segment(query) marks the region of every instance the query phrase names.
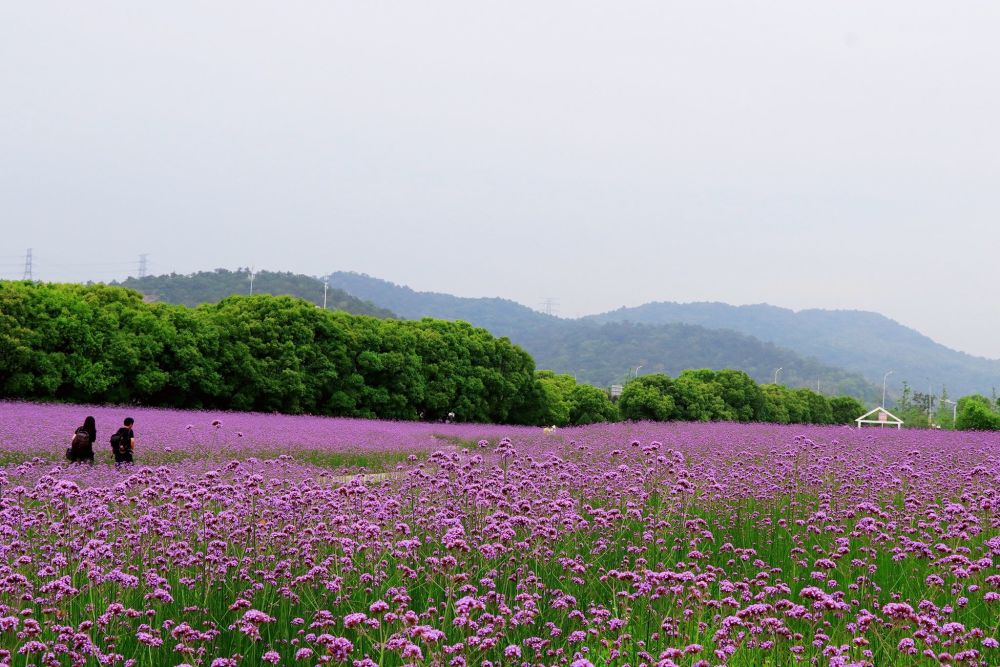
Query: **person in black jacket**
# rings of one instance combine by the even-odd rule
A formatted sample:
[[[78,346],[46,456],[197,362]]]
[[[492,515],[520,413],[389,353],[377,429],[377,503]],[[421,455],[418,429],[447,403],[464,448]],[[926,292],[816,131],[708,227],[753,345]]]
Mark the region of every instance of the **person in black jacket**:
[[[124,418],[123,427],[119,428],[113,436],[111,441],[112,449],[114,455],[116,466],[127,463],[133,463],[134,439],[134,433],[133,428],[134,420],[130,417]]]

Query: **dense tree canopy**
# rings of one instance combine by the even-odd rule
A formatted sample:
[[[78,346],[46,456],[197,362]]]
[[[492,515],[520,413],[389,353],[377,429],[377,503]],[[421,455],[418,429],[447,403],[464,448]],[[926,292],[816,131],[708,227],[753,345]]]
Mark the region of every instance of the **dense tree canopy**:
[[[735,421],[764,421],[778,423],[815,423],[820,424],[849,423],[863,412],[863,407],[855,398],[835,397],[831,399],[805,388],[791,389],[778,385],[758,385],[741,371],[699,369],[683,371],[675,380],[664,374],[652,374],[635,379],[625,386],[619,406],[621,416],[626,419],[710,421],[724,420]]]
[[[837,396],[829,400],[833,422],[839,424],[849,424],[866,412],[865,406],[854,397],[846,396]]]
[[[652,374],[638,378],[625,385],[619,404],[619,408],[622,418],[632,420],[644,420],[665,421],[678,417],[675,399],[674,384],[670,377],[664,374]]]
[[[606,391],[590,385],[578,384],[572,376],[565,374],[556,374],[550,370],[536,371],[538,390],[535,410],[531,422],[556,426],[581,425],[599,422],[618,421],[618,411]]]
[[[146,304],[137,292],[117,287],[2,282],[0,294],[0,395],[19,398],[217,408],[404,419],[442,419],[450,412],[467,421],[525,422],[537,399],[533,359],[509,342],[462,322],[390,320],[322,310],[300,299],[273,296],[233,297],[194,309],[163,303]]]
[[[957,406],[957,415],[955,427],[961,430],[1000,430],[1000,415],[994,410],[994,406],[990,399],[982,395],[974,394],[959,399]]]

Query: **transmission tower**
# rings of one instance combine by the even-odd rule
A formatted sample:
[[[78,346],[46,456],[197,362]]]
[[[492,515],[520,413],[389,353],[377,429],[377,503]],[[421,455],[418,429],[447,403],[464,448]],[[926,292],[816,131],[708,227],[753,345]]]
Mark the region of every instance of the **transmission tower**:
[[[147,273],[147,260],[148,254],[144,253],[139,255],[138,272],[138,278],[142,278],[146,277]]]
[[[542,300],[542,304],[544,311],[547,315],[554,315],[558,308],[558,299],[550,297],[548,297]]]
[[[25,258],[24,272],[23,279],[26,280],[33,280],[32,253],[32,249],[28,247]]]

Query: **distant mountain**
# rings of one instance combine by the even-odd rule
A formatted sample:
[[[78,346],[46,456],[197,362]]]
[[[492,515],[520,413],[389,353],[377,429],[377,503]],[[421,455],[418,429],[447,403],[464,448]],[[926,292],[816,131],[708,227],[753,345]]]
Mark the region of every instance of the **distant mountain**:
[[[204,303],[214,303],[234,294],[249,294],[250,276],[248,269],[233,270],[217,269],[187,275],[171,274],[138,278],[128,278],[119,285],[139,291],[149,299],[184,305],[191,307]],[[323,304],[323,282],[318,278],[287,272],[258,271],[254,275],[254,293],[295,296],[319,305]],[[357,298],[339,289],[328,289],[326,302],[329,309],[383,318],[395,316],[392,312]]]
[[[330,286],[388,309],[407,320],[428,317],[452,320],[463,320],[508,337],[511,332],[541,327],[545,329],[568,321],[536,311],[512,300],[497,298],[470,298],[432,292],[417,292],[408,287],[399,285],[363,274],[351,272],[334,272],[327,277]]]
[[[496,298],[467,298],[438,293],[420,292],[363,274],[336,272],[329,276],[330,285],[410,319],[429,317],[464,320],[489,330],[495,335],[507,337],[534,356],[538,367],[576,375],[579,381],[603,385],[624,380],[630,371],[641,365],[640,373],[665,372],[675,375],[686,368],[731,368],[744,370],[759,382],[771,382],[775,368],[782,367],[781,382],[788,385],[816,387],[817,380],[823,393],[845,393],[869,400],[876,396],[876,387],[862,377],[739,332],[680,323],[654,325],[632,323],[563,319],[540,313],[513,301]]]
[[[906,379],[917,391],[926,391],[929,382],[937,393],[944,384],[953,396],[977,392],[989,395],[993,387],[1000,385],[1000,361],[977,357],[951,349],[932,340],[916,331],[877,313],[851,310],[809,310],[795,311],[768,305],[733,306],[721,303],[689,303],[655,302],[632,308],[625,308],[585,318],[593,323],[630,322],[650,325],[680,323],[735,330],[815,358],[825,363],[863,375],[871,382],[881,384],[884,371],[893,370],[894,384]]]

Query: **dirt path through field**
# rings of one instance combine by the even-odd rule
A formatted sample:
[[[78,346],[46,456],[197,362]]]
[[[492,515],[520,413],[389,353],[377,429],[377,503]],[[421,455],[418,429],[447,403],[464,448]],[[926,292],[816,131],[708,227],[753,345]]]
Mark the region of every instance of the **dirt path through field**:
[[[329,476],[324,478],[332,482],[343,483],[347,483],[354,479],[359,478],[363,482],[380,482],[389,479],[398,479],[402,477],[405,471],[393,471],[391,472],[369,473],[365,474],[345,475]]]

